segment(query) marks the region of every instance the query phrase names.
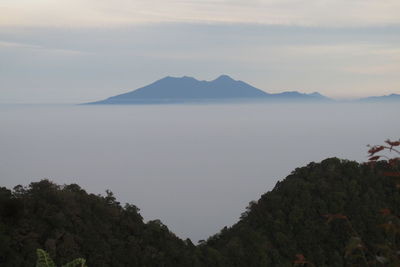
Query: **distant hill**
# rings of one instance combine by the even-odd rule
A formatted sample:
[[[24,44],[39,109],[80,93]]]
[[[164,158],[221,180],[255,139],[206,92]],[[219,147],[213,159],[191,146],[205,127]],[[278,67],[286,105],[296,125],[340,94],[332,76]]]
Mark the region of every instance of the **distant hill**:
[[[400,102],[400,94],[392,94],[388,95],[380,96],[375,96],[359,99],[359,101],[364,102]]]
[[[201,102],[206,102],[259,100],[290,101],[309,100],[313,101],[320,100],[329,100],[318,93],[305,94],[294,91],[275,94],[271,94],[254,87],[242,81],[235,80],[226,75],[222,75],[216,79],[211,81],[200,81],[194,78],[185,76],[180,78],[172,77],[166,77],[146,86],[127,93],[122,94],[111,97],[104,100],[88,103],[86,104],[143,104]]]

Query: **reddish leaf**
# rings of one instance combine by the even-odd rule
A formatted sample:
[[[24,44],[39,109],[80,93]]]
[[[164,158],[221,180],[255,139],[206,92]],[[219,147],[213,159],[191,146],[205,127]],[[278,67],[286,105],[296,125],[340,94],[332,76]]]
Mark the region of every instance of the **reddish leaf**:
[[[389,140],[384,141],[392,147],[395,146],[399,146],[400,144],[400,140],[398,141],[391,141],[388,139]]]
[[[385,215],[390,215],[391,214],[391,210],[387,208],[383,208],[385,209],[381,209],[380,212],[381,214],[387,216]]]
[[[376,153],[385,149],[385,147],[383,146],[374,146],[368,150],[368,154],[369,152],[371,157],[372,156]]]
[[[381,156],[374,156],[369,158],[370,161],[374,161],[378,160]]]
[[[347,220],[347,216],[340,214],[327,214],[322,216],[328,219],[327,220],[326,222],[327,224],[331,222],[332,220],[337,219],[343,219]]]
[[[385,228],[383,229],[387,232],[391,232],[391,231],[395,232],[397,230],[395,225],[391,222],[389,222],[384,224],[378,225],[383,228]]]
[[[296,255],[296,260],[294,262],[295,265],[300,264],[305,264],[306,262],[305,258],[303,254],[296,254],[295,257]]]
[[[399,161],[399,158],[393,158],[389,160],[389,164],[393,167],[395,167],[396,166],[398,161]]]
[[[400,172],[384,172],[383,174],[384,176],[395,177],[400,177]]]

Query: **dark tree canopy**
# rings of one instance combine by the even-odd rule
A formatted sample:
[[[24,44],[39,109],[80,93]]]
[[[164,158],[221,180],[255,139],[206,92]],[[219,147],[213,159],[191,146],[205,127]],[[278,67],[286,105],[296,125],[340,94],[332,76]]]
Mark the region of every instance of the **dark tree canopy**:
[[[170,232],[167,227],[158,220],[144,223],[137,207],[133,205],[121,206],[111,191],[107,191],[106,196],[91,195],[75,184],[60,186],[46,180],[32,183],[27,187],[18,186],[11,190],[0,187],[0,266],[33,266],[36,261],[36,248],[46,249],[57,264],[63,264],[77,258],[86,258],[88,266],[248,266],[293,266],[294,262],[318,266],[341,266],[362,265],[367,261],[382,266],[378,260],[389,261],[388,254],[393,245],[400,241],[397,233],[388,231],[388,220],[393,230],[398,230],[400,207],[400,193],[393,178],[383,175],[391,168],[387,162],[376,162],[375,167],[350,161],[331,158],[318,163],[311,163],[307,166],[297,169],[283,181],[277,183],[272,191],[264,194],[258,201],[252,201],[234,226],[222,228],[221,232],[196,246],[189,240],[183,241]]]

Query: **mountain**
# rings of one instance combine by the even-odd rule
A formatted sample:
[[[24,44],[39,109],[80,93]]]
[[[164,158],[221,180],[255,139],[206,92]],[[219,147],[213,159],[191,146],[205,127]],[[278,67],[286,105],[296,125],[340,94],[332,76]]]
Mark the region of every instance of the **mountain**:
[[[47,180],[31,183],[28,187],[18,186],[11,190],[0,186],[0,266],[34,266],[36,248],[44,248],[58,264],[62,264],[78,257],[86,258],[88,266],[120,266],[211,267],[314,266],[400,266],[398,254],[400,241],[400,194],[398,181],[395,176],[385,175],[400,165],[392,166],[385,161],[376,162],[374,166],[331,157],[319,163],[312,162],[305,167],[295,169],[288,177],[277,183],[273,190],[262,195],[259,200],[251,202],[235,225],[223,228],[220,232],[195,247],[189,239],[181,240],[158,220],[144,222],[136,206],[127,203],[123,208],[110,191],[104,196],[89,194],[75,184],[60,186]]]
[[[331,101],[333,100],[329,98],[324,96],[317,92],[312,93],[310,94],[302,93],[295,91],[289,91],[280,93],[273,94],[269,94],[269,96],[267,99],[275,101],[281,100],[286,101]]]
[[[400,94],[391,94],[389,95],[379,96],[375,96],[364,98],[359,99],[359,101],[364,102],[400,102]]]
[[[288,100],[328,100],[327,98],[317,93],[309,94],[304,94],[297,92],[287,92],[276,94],[270,94],[252,86],[242,81],[237,81],[226,75],[222,75],[216,79],[211,81],[199,81],[194,78],[185,76],[180,78],[172,77],[166,77],[146,86],[130,92],[111,97],[100,101],[88,103],[89,104],[136,104],[169,103],[201,102],[230,101],[263,100],[273,100],[277,101]]]

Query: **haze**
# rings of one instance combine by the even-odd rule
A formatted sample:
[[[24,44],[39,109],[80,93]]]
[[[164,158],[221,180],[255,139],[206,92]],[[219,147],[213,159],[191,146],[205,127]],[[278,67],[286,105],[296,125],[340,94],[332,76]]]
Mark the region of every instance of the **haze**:
[[[106,189],[111,189],[122,204],[128,202],[138,206],[145,220],[159,219],[181,238],[189,237],[195,242],[216,233],[224,227],[235,223],[250,201],[255,200],[298,167],[333,156],[360,161],[367,160],[367,144],[380,144],[387,138],[397,139],[400,128],[399,124],[392,122],[398,112],[398,104],[269,104],[244,105],[160,105],[138,106],[50,106],[0,105],[0,168],[1,186],[13,187],[18,184],[28,185],[32,181],[48,178],[60,184],[77,183],[89,192],[104,194]]]

